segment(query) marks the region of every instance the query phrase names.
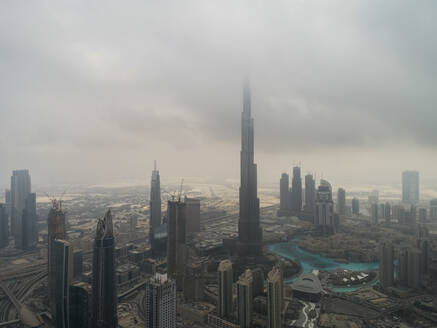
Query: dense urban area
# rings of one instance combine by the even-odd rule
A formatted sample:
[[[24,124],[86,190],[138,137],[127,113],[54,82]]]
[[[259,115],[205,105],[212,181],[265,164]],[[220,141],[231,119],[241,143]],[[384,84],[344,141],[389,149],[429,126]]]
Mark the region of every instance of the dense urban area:
[[[413,170],[400,173],[402,191],[398,193],[373,190],[349,192],[341,187],[334,192],[331,183],[322,178],[318,184],[312,174],[302,175],[300,166],[292,167],[292,175],[278,172],[278,186],[257,189],[257,165],[254,161],[254,135],[249,86],[244,87],[241,140],[241,180],[220,183],[182,180],[162,184],[156,161],[149,184],[133,187],[72,187],[55,196],[51,190],[32,191],[30,170],[13,170],[10,188],[4,193],[5,203],[0,206],[0,327],[112,328],[157,327],[351,327],[437,327],[437,199],[420,194],[419,173]]]

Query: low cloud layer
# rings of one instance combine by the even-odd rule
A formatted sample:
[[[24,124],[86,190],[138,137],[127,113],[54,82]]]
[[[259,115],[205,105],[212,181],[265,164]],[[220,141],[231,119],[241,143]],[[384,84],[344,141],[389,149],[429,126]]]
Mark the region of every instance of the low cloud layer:
[[[87,1],[3,1],[0,5],[0,151],[0,186],[7,186],[11,169],[28,167],[38,183],[91,182],[137,176],[147,177],[153,159],[157,158],[168,175],[237,176],[242,82],[245,75],[250,75],[256,130],[256,148],[261,176],[271,180],[294,162],[303,161],[312,171],[324,171],[338,179],[353,180],[357,170],[368,172],[369,165],[362,163],[378,163],[378,167],[368,173],[380,172],[383,177],[398,178],[401,168],[418,168],[434,179],[432,175],[437,143],[437,76],[435,32],[437,28],[437,3],[433,1],[274,1],[187,1],[104,1],[91,3]],[[341,173],[335,161],[339,156],[346,160]],[[359,161],[354,154],[367,154],[365,159]],[[393,158],[405,158],[404,162],[393,163]]]

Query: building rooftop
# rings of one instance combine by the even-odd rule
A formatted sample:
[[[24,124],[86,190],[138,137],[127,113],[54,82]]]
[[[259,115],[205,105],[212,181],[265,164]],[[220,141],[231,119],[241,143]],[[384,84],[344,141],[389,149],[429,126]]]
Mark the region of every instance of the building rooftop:
[[[321,283],[318,277],[316,276],[312,273],[308,273],[300,276],[292,285],[292,289],[298,291],[305,293],[316,294],[317,294],[321,293],[322,289]]]

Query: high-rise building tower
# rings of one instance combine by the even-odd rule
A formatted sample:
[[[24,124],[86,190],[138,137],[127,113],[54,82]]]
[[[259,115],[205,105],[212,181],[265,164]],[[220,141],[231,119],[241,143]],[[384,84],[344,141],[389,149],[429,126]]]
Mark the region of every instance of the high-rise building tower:
[[[16,247],[23,249],[28,249],[36,244],[38,236],[36,224],[36,193],[30,193],[26,199],[24,208],[22,212],[21,225],[21,231],[16,230],[18,231],[15,239],[16,241]]]
[[[82,282],[77,282],[70,286],[70,328],[81,327],[85,328],[89,328],[89,319],[91,300],[91,287],[89,284]]]
[[[432,199],[430,202],[430,219],[435,220],[437,220],[437,199]]]
[[[398,256],[397,261],[398,259],[397,270],[397,282],[400,286],[405,287],[409,286],[408,285],[408,247],[404,245],[403,244],[398,251]]]
[[[410,248],[408,252],[408,287],[416,289],[420,288],[421,283],[422,279],[421,265],[422,253],[419,249],[415,248]]]
[[[394,256],[394,249],[392,244],[383,242],[379,247],[379,279],[382,287],[385,288],[393,286],[394,274],[394,262],[393,264]]]
[[[336,233],[336,228],[334,218],[333,204],[332,195],[332,188],[328,181],[322,180],[319,187],[316,195],[315,208],[314,219],[313,223],[321,230],[325,233]]]
[[[415,171],[404,171],[402,174],[402,201],[405,203],[411,204],[415,204],[419,202],[419,172]]]
[[[427,220],[427,209],[425,208],[419,208],[419,222],[421,223],[425,223]]]
[[[152,248],[154,247],[153,239],[154,237],[154,232],[161,224],[161,198],[160,183],[160,179],[159,170],[157,170],[156,161],[154,163],[154,169],[152,172],[151,182],[150,199],[150,226],[149,237]]]
[[[386,222],[390,222],[391,221],[392,213],[391,208],[391,204],[388,202],[386,202],[384,208],[384,217],[386,221]]]
[[[29,201],[28,199],[31,194],[31,179],[28,170],[14,170],[11,179],[11,191],[10,195],[11,201],[11,231],[15,238],[15,247],[23,249],[30,247],[36,242],[36,238],[34,235],[36,232],[36,203],[35,206],[35,210],[33,207],[33,196]],[[27,208],[26,215],[24,218],[24,212]]]
[[[359,199],[357,198],[353,198],[352,201],[352,214],[357,215],[359,215],[360,211],[359,206]]]
[[[420,238],[416,239],[417,247],[421,252],[420,267],[421,265],[421,274],[425,274],[428,273],[429,267],[429,240],[425,238]]]
[[[268,323],[267,328],[282,328],[282,314],[283,290],[282,273],[279,268],[280,267],[275,266],[268,274],[267,279],[267,301]]]
[[[218,269],[218,302],[217,311],[219,316],[223,318],[230,318],[232,313],[233,304],[233,291],[232,287],[233,281],[233,277],[232,262],[229,260],[224,260],[219,263]]]
[[[11,203],[11,229],[12,235],[16,236],[15,235],[17,228],[21,224],[22,212],[25,207],[25,203],[27,198],[31,191],[31,179],[28,170],[14,170],[11,177],[11,187],[10,191]],[[17,230],[21,230],[21,226],[20,228]]]
[[[247,269],[240,277],[237,283],[237,300],[238,304],[237,309],[237,314],[239,326],[242,328],[250,328],[252,323],[252,315],[253,293],[252,289],[253,279],[252,274],[250,269]]]
[[[52,206],[49,212],[47,220],[48,228],[48,287],[49,303],[52,315],[56,315],[56,275],[57,271],[56,264],[56,254],[54,251],[54,244],[57,239],[66,240],[65,217],[65,213],[62,209],[61,202],[54,200],[52,202]]]
[[[289,210],[290,208],[290,203],[289,205],[290,200],[289,191],[289,175],[286,173],[282,173],[280,181],[280,208],[281,212],[285,212]]]
[[[115,275],[114,241],[112,217],[111,211],[108,210],[103,219],[99,219],[97,225],[93,256],[92,298],[92,328],[118,328],[117,309],[117,295]]]
[[[52,250],[55,255],[55,262],[54,264],[56,272],[55,287],[56,312],[55,316],[56,328],[70,328],[70,304],[70,294],[69,292],[70,284],[73,278],[73,249],[70,243],[64,240],[59,239],[54,241]]]
[[[184,270],[186,258],[186,204],[179,201],[168,201],[168,227],[167,250],[167,272],[170,278],[174,279],[178,290],[182,290],[185,270]]]
[[[312,175],[308,173],[305,177],[305,204],[304,208],[305,212],[310,213],[314,213],[315,202],[316,190],[315,185],[315,181]]]
[[[176,328],[176,286],[174,280],[169,279],[166,275],[157,274],[146,283],[145,306],[145,328]]]
[[[339,188],[337,194],[337,213],[340,215],[345,215],[346,213],[346,193],[345,189],[341,188]]]
[[[241,169],[239,202],[240,208],[239,212],[238,233],[239,233],[238,248],[239,254],[243,256],[256,256],[262,254],[262,229],[260,225],[259,200],[257,196],[257,167],[254,161],[254,123],[251,114],[251,100],[248,82],[246,82],[243,94],[243,102],[241,144],[241,154],[240,152]]]
[[[296,166],[297,167],[293,167],[292,187],[291,190],[291,208],[294,213],[298,214],[301,212],[302,206],[302,185],[301,172],[301,168]]]
[[[189,234],[197,232],[200,232],[200,199],[194,198],[189,198],[185,196],[184,202],[186,205],[186,233]]]
[[[6,189],[5,192],[5,202],[8,219],[8,221],[10,217],[11,219],[11,191],[8,189]],[[8,226],[9,228],[9,223]],[[8,233],[9,235],[9,232]]]
[[[3,248],[8,246],[9,240],[8,242],[9,234],[9,229],[8,220],[7,209],[6,205],[0,203],[0,248]]]

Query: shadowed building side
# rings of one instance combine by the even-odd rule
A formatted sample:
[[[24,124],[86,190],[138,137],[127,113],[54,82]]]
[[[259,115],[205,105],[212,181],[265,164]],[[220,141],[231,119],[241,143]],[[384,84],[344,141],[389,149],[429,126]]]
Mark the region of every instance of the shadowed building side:
[[[240,255],[245,256],[259,256],[262,252],[262,228],[260,227],[259,206],[259,200],[257,196],[257,167],[254,161],[254,123],[251,114],[251,103],[249,87],[247,81],[244,88],[243,101],[242,124],[240,161],[241,167],[239,202],[238,243],[238,250]]]
[[[118,327],[117,310],[117,294],[115,276],[114,243],[112,215],[109,209],[103,219],[99,219],[97,226],[93,257],[92,297],[92,328],[114,328]]]
[[[233,306],[232,302],[233,298],[233,291],[232,287],[233,283],[233,275],[232,262],[229,260],[224,260],[219,263],[218,269],[218,298],[217,311],[218,315],[222,318],[230,318],[232,313]]]
[[[4,204],[0,204],[0,248],[3,248],[8,246],[9,240],[8,242],[9,234],[9,228],[8,221],[7,208]]]
[[[49,303],[52,315],[56,315],[56,254],[54,251],[54,244],[57,239],[66,240],[65,213],[62,209],[61,203],[56,200],[52,200],[52,206],[48,215],[47,221],[48,229],[48,285]]]
[[[170,278],[174,279],[178,290],[182,290],[185,270],[186,252],[186,205],[179,201],[168,201],[168,228],[167,251],[167,271]]]
[[[242,328],[250,328],[252,325],[253,299],[253,278],[251,270],[247,269],[240,277],[237,283],[237,315],[239,326]]]
[[[55,261],[54,265],[56,274],[55,286],[56,316],[55,315],[56,328],[70,328],[70,292],[69,288],[73,278],[73,249],[71,244],[64,240],[55,240],[53,246],[52,250],[55,255]]]
[[[158,228],[161,224],[161,201],[160,180],[160,176],[159,171],[156,166],[156,160],[154,164],[154,169],[152,172],[151,182],[150,199],[150,221],[149,241],[151,245],[153,251],[155,246],[154,239],[154,232],[156,232]]]

